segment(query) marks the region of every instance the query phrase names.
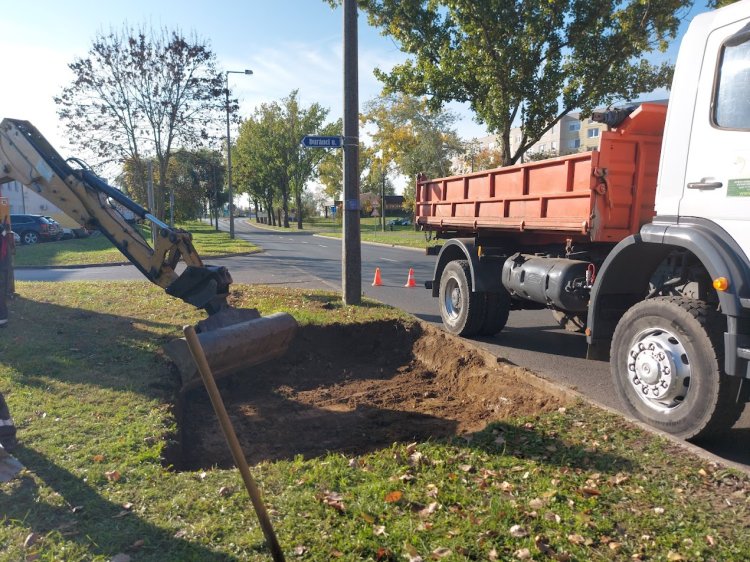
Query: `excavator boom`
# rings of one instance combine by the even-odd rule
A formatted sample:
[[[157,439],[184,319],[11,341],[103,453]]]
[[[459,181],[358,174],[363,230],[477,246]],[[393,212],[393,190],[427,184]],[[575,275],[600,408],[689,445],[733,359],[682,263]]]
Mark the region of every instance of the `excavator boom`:
[[[226,267],[205,265],[195,249],[189,232],[169,226],[121,192],[108,184],[76,159],[64,160],[34,126],[27,121],[5,118],[0,123],[0,184],[15,180],[34,190],[84,227],[101,231],[148,280],[161,287],[169,294],[207,312],[210,317],[198,323],[196,330],[209,343],[214,355],[208,361],[220,364],[217,374],[229,374],[285,353],[296,328],[296,322],[288,314],[277,314],[261,319],[256,309],[236,309],[229,306],[227,300],[232,279]],[[183,386],[190,386],[197,376],[190,360],[184,360],[189,352],[184,342],[167,346],[167,351],[183,372]],[[117,202],[143,221],[149,221],[156,233],[153,248],[134,226],[127,222],[110,201]],[[176,270],[180,260],[187,265],[179,275]],[[253,345],[243,345],[243,334],[247,334],[247,341]]]

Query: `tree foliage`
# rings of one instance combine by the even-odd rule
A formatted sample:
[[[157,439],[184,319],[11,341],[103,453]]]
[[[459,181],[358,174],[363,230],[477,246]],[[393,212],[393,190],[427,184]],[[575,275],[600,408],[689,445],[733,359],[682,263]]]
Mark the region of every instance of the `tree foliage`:
[[[408,210],[413,210],[414,200],[414,180],[419,173],[425,173],[431,177],[448,176],[451,170],[451,159],[463,151],[461,142],[452,126],[456,119],[455,114],[432,106],[424,99],[400,93],[384,94],[367,103],[362,119],[365,124],[375,125],[375,131],[372,135],[372,148],[382,161],[378,163],[377,168],[385,168],[392,163],[397,172],[409,178],[404,192],[405,206]]]
[[[360,0],[360,5],[367,13],[371,23],[396,40],[411,57],[388,72],[375,71],[389,92],[401,92],[415,96],[425,96],[433,110],[452,100],[468,102],[479,120],[498,136],[504,165],[516,162],[524,152],[567,113],[577,108],[586,114],[596,107],[620,99],[632,99],[640,93],[669,85],[673,68],[667,63],[652,65],[642,57],[656,50],[664,50],[675,35],[682,16],[693,5],[691,0],[483,0]],[[518,150],[511,154],[510,129],[518,123],[524,132]]]
[[[176,148],[192,148],[202,145],[212,136],[213,124],[222,122],[221,118],[225,110],[222,75],[216,70],[216,57],[206,43],[193,36],[187,37],[177,30],[125,27],[121,30],[97,35],[86,57],[76,59],[68,66],[74,72],[74,79],[55,100],[58,105],[58,115],[66,126],[71,143],[92,154],[100,162],[123,164],[127,160],[136,166],[135,176],[141,185],[145,185],[145,159],[154,158],[158,165],[158,182],[155,186],[156,216],[164,218],[165,184],[170,160]]]
[[[233,149],[233,167],[238,191],[248,193],[254,201],[261,202],[270,215],[274,217],[274,208],[278,206],[283,210],[283,225],[289,227],[289,201],[293,196],[297,210],[303,209],[303,195],[306,184],[316,176],[318,164],[325,154],[324,149],[303,149],[300,145],[303,136],[311,134],[341,134],[336,124],[325,124],[328,110],[316,103],[308,107],[301,107],[296,90],[280,101],[263,104],[241,126],[236,145]],[[302,213],[297,211],[298,228],[301,228]]]

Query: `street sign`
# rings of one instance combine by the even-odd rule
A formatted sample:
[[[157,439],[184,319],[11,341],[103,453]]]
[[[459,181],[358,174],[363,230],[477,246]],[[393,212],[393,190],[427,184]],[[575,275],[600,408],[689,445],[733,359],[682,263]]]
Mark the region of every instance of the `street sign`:
[[[301,144],[305,147],[310,148],[341,148],[343,145],[343,138],[340,136],[322,136],[308,135],[302,138]]]

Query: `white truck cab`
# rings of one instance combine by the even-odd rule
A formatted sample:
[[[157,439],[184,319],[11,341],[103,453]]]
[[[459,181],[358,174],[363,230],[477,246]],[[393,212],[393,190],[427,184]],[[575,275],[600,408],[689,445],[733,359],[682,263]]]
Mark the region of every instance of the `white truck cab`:
[[[621,241],[605,259],[591,293],[587,326],[590,357],[609,356],[615,389],[631,415],[683,438],[703,438],[730,428],[739,417],[750,396],[750,158],[750,0],[745,0],[696,17],[682,40],[673,81],[662,146],[653,221],[641,227],[640,232]]]

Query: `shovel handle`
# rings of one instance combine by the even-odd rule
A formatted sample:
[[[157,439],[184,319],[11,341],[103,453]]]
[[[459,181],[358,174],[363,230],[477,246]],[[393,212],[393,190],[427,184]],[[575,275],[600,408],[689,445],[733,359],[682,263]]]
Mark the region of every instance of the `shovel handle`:
[[[261,497],[260,492],[253,478],[230,419],[226,410],[201,344],[193,326],[189,325],[183,328],[187,343],[202,379],[236,465],[240,472],[263,531],[265,537],[271,551],[274,562],[284,562],[285,558],[276,536],[271,522]]]

